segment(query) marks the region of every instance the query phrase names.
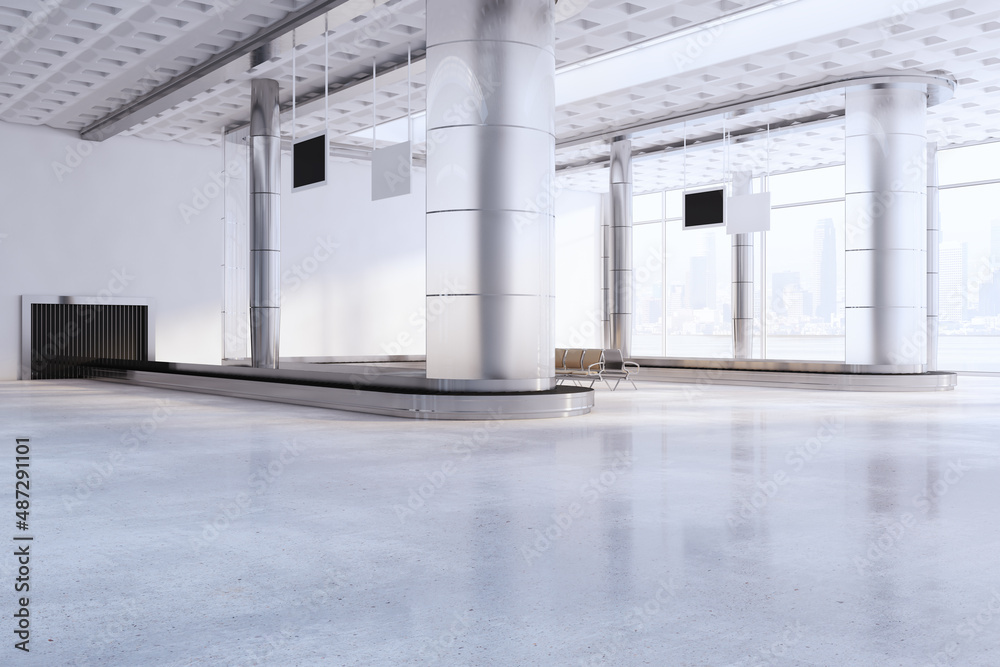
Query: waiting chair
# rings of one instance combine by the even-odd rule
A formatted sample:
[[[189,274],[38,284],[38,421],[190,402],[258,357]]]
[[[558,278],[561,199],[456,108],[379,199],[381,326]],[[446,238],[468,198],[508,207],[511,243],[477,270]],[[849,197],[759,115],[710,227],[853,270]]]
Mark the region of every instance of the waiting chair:
[[[576,349],[566,349],[562,369],[558,364],[558,350],[557,355],[556,375],[557,383],[563,380],[570,380],[574,381],[591,380],[591,385],[601,379],[600,372],[603,357],[602,350]]]
[[[603,350],[603,358],[604,362],[601,374],[601,379],[607,381],[609,378],[616,379],[614,387],[609,386],[613,392],[622,380],[626,380],[632,384],[633,388],[637,389],[635,382],[631,379],[630,375],[639,369],[639,365],[634,362],[629,362],[624,360],[621,350],[617,349]]]

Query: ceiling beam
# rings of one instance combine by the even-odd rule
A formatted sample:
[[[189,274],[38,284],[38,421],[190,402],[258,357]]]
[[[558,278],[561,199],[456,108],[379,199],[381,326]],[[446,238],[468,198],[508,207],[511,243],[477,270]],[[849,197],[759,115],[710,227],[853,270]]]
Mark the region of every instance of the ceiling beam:
[[[791,132],[820,127],[841,122],[845,114],[843,109],[831,113],[791,119],[744,128],[729,133],[725,136],[717,133],[689,139],[685,141],[676,141],[637,149],[633,154],[633,162],[658,158],[670,153],[699,150],[724,144],[728,140],[737,144],[752,139],[762,139],[769,133],[772,138]],[[557,175],[606,168],[610,162],[610,156],[587,162],[567,163],[556,168]]]
[[[354,2],[354,0],[316,0],[307,6],[292,12],[270,26],[262,29],[246,40],[239,42],[202,63],[82,129],[79,134],[83,140],[101,141],[116,135],[182,102],[192,98],[227,80],[252,68],[251,54],[258,49],[269,45],[295,29],[343,5]],[[369,0],[365,5],[377,4]]]
[[[375,78],[376,87],[380,89],[406,80],[409,72],[409,76],[424,75],[426,67],[425,55],[413,56],[409,65],[403,63],[381,70]],[[359,99],[359,92],[363,95],[370,93],[372,84],[372,77],[369,73],[366,77],[359,77],[344,85],[331,84],[328,90],[326,103],[330,106]],[[321,92],[307,102],[295,104],[297,117],[304,117],[324,110],[324,97]],[[289,102],[281,106],[281,123],[291,121],[293,105]],[[249,119],[241,122],[226,125],[226,133],[237,130],[249,124]]]
[[[958,82],[946,74],[927,74],[920,72],[893,72],[864,74],[824,81],[793,89],[747,98],[731,103],[711,107],[688,113],[668,115],[650,120],[574,137],[556,142],[556,148],[566,148],[601,141],[607,142],[620,135],[632,138],[670,126],[718,115],[729,114],[737,115],[752,111],[757,107],[793,100],[811,94],[819,94],[858,85],[873,85],[885,83],[914,83],[928,85],[928,106],[933,106],[952,98]]]
[[[942,5],[953,4],[951,0],[921,0],[911,3],[894,0],[771,0],[628,47],[613,53],[600,55],[560,73],[556,91],[556,107],[579,102],[701,71],[728,63],[745,62],[763,52],[789,47],[868,25],[879,29],[884,40],[892,39],[894,27],[913,11],[925,12]]]

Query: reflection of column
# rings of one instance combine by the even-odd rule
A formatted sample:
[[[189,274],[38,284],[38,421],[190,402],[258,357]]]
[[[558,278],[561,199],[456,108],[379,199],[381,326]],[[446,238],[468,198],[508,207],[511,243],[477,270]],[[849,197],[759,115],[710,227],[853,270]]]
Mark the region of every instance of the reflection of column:
[[[427,176],[426,257],[427,321],[427,378],[483,381],[475,386],[492,389],[548,389],[554,386],[553,296],[554,58],[554,20],[551,0],[500,2],[493,0],[427,0]]]
[[[925,249],[927,237],[925,184],[927,92],[923,84],[881,84],[848,88],[846,95],[846,363],[868,366],[871,372],[921,372],[926,362],[926,265]]]
[[[278,368],[280,321],[280,131],[279,86],[277,81],[268,79],[253,79],[251,83],[251,111],[250,134],[251,167],[250,188],[251,314],[251,365],[260,368]]]
[[[927,204],[927,322],[927,371],[937,370],[938,366],[939,278],[940,217],[938,187],[939,183],[938,174],[937,147],[936,143],[927,143],[927,184],[926,188]]]
[[[594,508],[596,525],[588,532],[593,536],[581,545],[580,554],[591,553],[595,556],[594,567],[608,579],[616,582],[616,591],[627,597],[638,596],[635,578],[642,565],[637,560],[635,551],[638,544],[637,536],[623,534],[622,517],[629,517],[628,523],[634,525],[635,509],[629,494],[608,493]],[[633,433],[638,427],[631,425],[627,427],[600,431],[600,459],[593,462],[600,464],[592,468],[591,473],[599,478],[610,472],[618,480],[631,474],[628,462],[635,461],[637,456]],[[648,450],[643,452],[644,465],[650,465],[654,455],[647,455]],[[625,482],[611,482],[633,485],[641,484],[640,480],[634,477]],[[641,444],[646,445],[648,440],[643,439]],[[598,563],[597,558],[604,562]],[[589,544],[591,538],[594,542]]]
[[[753,298],[754,285],[753,280],[753,235],[750,233],[732,234],[732,308],[734,352],[734,359],[747,359],[752,357],[754,305]],[[752,188],[752,174],[748,172],[734,172],[733,177],[733,196],[750,195]]]
[[[631,141],[617,136],[611,145],[610,182],[611,239],[612,243],[611,264],[611,348],[620,349],[625,358],[630,357],[631,345],[633,288],[632,281],[632,169]]]
[[[730,424],[729,436],[730,446],[730,510],[727,516],[731,541],[735,543],[756,540],[766,537],[769,531],[768,512],[769,499],[760,486],[766,485],[762,480],[770,479],[767,456],[768,448],[760,445],[766,436],[766,422],[761,420],[758,425],[759,416],[752,410],[734,408],[728,417]],[[759,558],[762,554],[757,549],[753,552]]]

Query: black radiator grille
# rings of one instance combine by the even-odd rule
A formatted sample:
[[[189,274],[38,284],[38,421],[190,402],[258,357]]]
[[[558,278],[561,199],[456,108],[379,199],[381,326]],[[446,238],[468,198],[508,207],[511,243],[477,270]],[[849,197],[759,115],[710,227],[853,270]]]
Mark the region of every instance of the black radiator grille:
[[[56,304],[32,303],[31,308],[31,379],[47,379],[85,377],[87,372],[77,364],[99,359],[148,360],[148,306],[141,305]]]

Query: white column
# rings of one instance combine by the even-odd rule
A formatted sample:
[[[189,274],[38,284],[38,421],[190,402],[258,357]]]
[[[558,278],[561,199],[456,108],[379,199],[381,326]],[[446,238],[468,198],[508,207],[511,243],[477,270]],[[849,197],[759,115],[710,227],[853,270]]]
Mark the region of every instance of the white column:
[[[252,366],[260,368],[278,368],[279,353],[280,313],[280,118],[278,81],[268,79],[253,79],[251,83],[251,111],[250,134],[251,167],[250,182],[250,221],[251,355]]]
[[[611,242],[610,265],[610,348],[620,349],[627,360],[631,354],[632,312],[633,304],[632,225],[632,195],[633,191],[631,141],[619,137],[612,141],[610,159],[610,236]]]
[[[554,167],[554,22],[552,0],[427,0],[428,155],[427,160],[427,378],[479,382],[459,384],[464,387],[490,389],[547,389],[554,386],[553,195]]]
[[[927,264],[925,249],[927,239],[926,168],[926,85],[901,83],[850,87],[846,94],[846,362],[869,372],[923,372],[926,362],[926,306]]]
[[[601,294],[602,316],[602,327],[601,346],[606,349],[611,347],[612,338],[611,317],[612,300],[611,296],[612,282],[611,269],[612,263],[611,259],[612,249],[611,224],[611,197],[609,193],[602,198],[602,213],[600,230],[601,238]]]
[[[941,232],[940,227],[939,188],[937,150],[937,143],[927,143],[927,183],[926,187],[927,205],[927,363],[927,371],[938,370],[939,293],[939,256]]]
[[[752,357],[754,308],[754,293],[753,266],[754,244],[753,234],[749,233],[732,234],[732,291],[733,353],[735,359],[748,359]],[[752,194],[752,174],[748,172],[734,172],[733,177],[733,185],[732,192],[734,196]]]

